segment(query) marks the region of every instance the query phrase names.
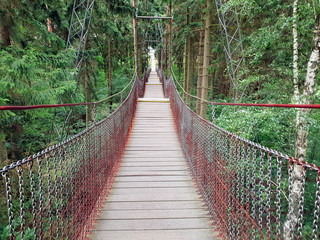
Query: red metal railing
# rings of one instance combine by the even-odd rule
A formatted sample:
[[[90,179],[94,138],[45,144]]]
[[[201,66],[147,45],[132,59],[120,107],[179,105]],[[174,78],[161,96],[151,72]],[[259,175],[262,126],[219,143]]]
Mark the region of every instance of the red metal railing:
[[[223,239],[302,239],[307,232],[308,239],[319,239],[320,189],[320,168],[312,164],[305,163],[287,156],[281,153],[252,142],[233,134],[202,118],[192,111],[182,100],[171,77],[167,79],[159,72],[165,95],[170,98],[172,112],[174,116],[175,125],[183,152],[195,181]],[[295,180],[299,187],[299,200],[294,202],[292,195],[296,190],[292,187]],[[296,180],[292,169],[296,166],[301,166],[301,178]],[[296,219],[292,220],[293,215]]]
[[[126,99],[116,111],[106,118],[73,137],[39,153],[0,169],[0,174],[4,180],[0,182],[0,208],[4,209],[6,203],[8,211],[8,219],[7,226],[2,233],[2,239],[86,239],[89,231],[104,200],[111,188],[116,173],[117,173],[135,112],[138,97],[143,97],[144,87],[147,76],[142,80],[136,78],[130,93]]]

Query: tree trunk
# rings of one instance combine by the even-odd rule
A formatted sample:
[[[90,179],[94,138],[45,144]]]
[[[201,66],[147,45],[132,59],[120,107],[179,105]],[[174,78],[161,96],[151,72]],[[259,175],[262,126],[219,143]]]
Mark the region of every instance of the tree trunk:
[[[0,162],[2,166],[7,165],[3,163],[7,163],[8,157],[7,148],[5,144],[6,140],[5,142],[6,137],[5,133],[0,130]]]
[[[107,81],[107,86],[109,89],[109,95],[112,95],[112,66],[111,49],[111,41],[109,37],[108,39],[108,70],[106,71]],[[112,111],[112,107],[113,103],[112,97],[108,102],[110,111]]]
[[[299,225],[299,209],[301,204],[303,204],[300,200],[302,195],[304,194],[302,187],[305,180],[304,170],[301,166],[295,165],[293,167],[291,186],[292,191],[290,193],[290,208],[284,226],[284,239],[291,239],[296,229]],[[314,33],[312,51],[309,60],[307,68],[307,72],[303,89],[303,93],[301,97],[299,102],[303,104],[312,104],[313,102],[312,98],[313,96],[316,79],[319,70],[320,60],[320,20],[318,16]],[[300,109],[297,111],[296,130],[297,130],[295,148],[296,146],[295,157],[302,161],[306,161],[309,129],[309,125],[308,118],[310,114],[311,109]]]
[[[91,96],[90,81],[90,77],[87,71],[86,73],[85,71],[84,76],[85,100],[87,102],[91,102]],[[92,107],[90,104],[86,109],[86,126],[88,127],[90,122],[92,121]],[[88,65],[87,63],[86,65]]]
[[[208,68],[210,64],[210,33],[211,17],[209,9],[210,9],[210,4],[211,4],[210,0],[207,0],[207,8],[208,10],[206,16],[205,28],[204,45],[204,60],[203,69],[202,88],[201,93],[202,99],[207,100],[208,98],[208,83],[209,75]],[[206,118],[207,107],[207,103],[206,103],[202,101],[201,103],[200,114],[203,118]]]
[[[164,70],[164,50],[162,46],[161,48],[161,63],[160,61],[161,72],[165,71]]]
[[[298,75],[299,77],[298,70],[298,41],[297,22],[297,18],[298,4],[298,0],[294,0],[293,7],[293,79],[294,91],[294,95],[295,103],[298,103],[299,99],[299,94],[300,96],[299,89],[299,82]]]
[[[187,36],[185,41],[184,52],[184,70],[183,87],[186,91],[187,89],[187,74],[188,58],[187,54],[188,54],[187,48],[189,39],[188,40],[188,36]],[[184,99],[186,98],[186,94],[184,93],[183,92]]]
[[[185,89],[187,93],[190,93],[191,86],[191,82],[192,64],[192,52],[191,45],[192,47],[191,38],[189,35],[188,39],[187,52],[187,66],[186,89]],[[186,102],[187,104],[190,103],[190,98],[187,94],[186,98]]]
[[[203,60],[204,51],[204,30],[201,30],[200,33],[199,46],[198,65],[198,70],[197,89],[197,97],[199,98],[203,97],[201,96],[202,86],[203,69],[203,65],[204,59]],[[197,99],[196,108],[196,113],[199,114],[200,114],[201,103],[200,100]]]
[[[137,20],[135,17],[133,20],[133,27],[134,43],[134,50],[135,66],[135,70],[137,74],[138,72],[138,47],[137,43],[138,45],[137,32]],[[133,7],[136,8],[136,1],[134,0],[133,3]]]
[[[170,76],[172,73],[171,74],[172,63],[172,40],[173,36],[172,25],[173,24],[172,20],[170,20],[169,27],[169,55],[168,59],[169,63],[169,67],[168,65]],[[171,12],[172,5],[171,0],[170,1],[168,8],[167,15],[167,16],[171,17],[172,13]]]
[[[142,41],[142,35],[140,34],[138,34],[138,52],[137,50],[138,56],[138,76],[140,76],[141,78],[142,74],[143,70],[142,71],[143,67],[143,51],[142,46],[143,48]]]
[[[111,41],[112,40],[108,39],[108,76],[107,85],[110,89],[111,91],[112,85],[112,66],[111,51]]]
[[[49,19],[51,18],[47,18],[47,28],[48,32],[53,32],[52,23],[53,22]],[[47,11],[49,11],[49,8],[47,4],[45,4],[46,6]]]
[[[1,16],[0,17],[0,42],[2,42],[3,46],[5,46],[6,47],[11,45],[10,30],[10,25],[8,19],[5,18],[7,17]]]
[[[166,24],[165,37],[165,42],[164,57],[164,71],[166,71],[168,67],[167,59],[168,57],[168,24]]]

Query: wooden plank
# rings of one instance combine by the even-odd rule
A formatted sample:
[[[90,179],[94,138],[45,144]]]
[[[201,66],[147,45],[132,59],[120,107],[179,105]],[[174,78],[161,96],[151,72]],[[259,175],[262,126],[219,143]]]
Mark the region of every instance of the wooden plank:
[[[169,163],[167,164],[184,163],[185,165],[185,161],[183,157],[184,156],[176,157],[160,157],[152,156],[154,157],[142,156],[138,157],[132,156],[127,156],[125,157],[124,157],[122,162],[125,163],[131,163],[133,164],[137,163],[146,162],[146,164],[154,164],[157,165],[157,163],[162,164]],[[144,165],[146,166],[148,165]]]
[[[108,220],[117,219],[123,219],[121,220],[130,219],[168,219],[191,218],[209,218],[209,213],[204,211],[198,211],[198,209],[171,209],[166,211],[160,210],[133,210],[117,211],[103,210],[99,218],[100,219]]]
[[[112,193],[115,195],[134,195],[141,194],[139,195],[149,194],[153,195],[158,194],[178,194],[176,195],[185,194],[196,194],[195,189],[191,188],[192,187],[186,188],[181,188],[175,187],[177,188],[149,188],[145,189],[141,188],[136,188],[124,189],[126,188],[118,189]]]
[[[125,159],[121,166],[123,167],[121,168],[128,167],[137,167],[141,168],[142,167],[146,168],[151,167],[156,168],[177,167],[181,167],[186,168],[186,167],[183,161],[174,161],[176,162],[170,161],[165,162],[163,161],[153,161],[151,162],[147,160],[148,161],[129,161],[125,162]]]
[[[187,170],[183,171],[150,171],[146,170],[132,171],[125,171],[121,170],[119,173],[119,176],[123,177],[124,176],[161,176],[189,176],[189,172]]]
[[[212,230],[208,229],[186,229],[180,230],[182,229],[176,230],[152,230],[130,231],[94,231],[94,239],[105,240],[105,239],[120,240],[210,240],[215,239],[216,234]]]
[[[146,158],[145,157],[157,158],[155,157],[166,157],[171,158],[175,157],[179,158],[183,157],[182,153],[179,151],[127,151],[124,156],[125,157],[130,157],[135,156],[142,157]]]
[[[122,188],[145,188],[143,189],[152,188],[163,188],[161,187],[168,188],[181,188],[186,187],[184,188],[194,187],[194,185],[190,182],[183,182],[185,181],[179,182],[168,182],[162,181],[164,182],[117,182],[113,185],[113,189]]]
[[[189,176],[118,176],[115,181],[124,182],[122,181],[127,181],[144,182],[163,181],[192,181],[192,178]]]
[[[124,166],[122,163],[122,166],[121,171],[125,172],[142,171],[160,171],[158,172],[167,171],[188,171],[188,169],[185,165],[171,166],[173,165],[165,166],[129,166]]]
[[[113,231],[122,230],[157,230],[168,229],[166,230],[175,229],[211,229],[211,227],[208,223],[208,219],[202,218],[188,218],[184,219],[150,219],[128,220],[105,220],[101,219],[97,225],[96,230],[110,231],[115,230]]]
[[[178,194],[180,195],[169,193],[162,193],[160,194],[157,193],[153,194],[145,194],[143,195],[139,194],[123,195],[119,195],[111,194],[108,201],[111,202],[131,202],[150,201],[195,201],[199,200],[198,196],[194,194]]]
[[[156,209],[163,210],[168,210],[173,209],[171,210],[180,209],[201,209],[202,211],[206,210],[203,202],[199,200],[195,201],[148,201],[132,202],[126,201],[128,202],[115,202],[109,202],[108,200],[105,206],[105,209],[112,210],[158,210]]]

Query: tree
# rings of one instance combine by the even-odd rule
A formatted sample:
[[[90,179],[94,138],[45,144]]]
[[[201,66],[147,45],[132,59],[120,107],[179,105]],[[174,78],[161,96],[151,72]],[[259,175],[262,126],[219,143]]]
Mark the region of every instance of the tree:
[[[208,86],[209,74],[210,56],[210,34],[211,16],[210,12],[211,6],[211,1],[207,0],[207,6],[206,4],[207,9],[206,20],[205,24],[204,43],[204,54],[203,59],[204,57],[203,68],[203,74],[201,87],[202,89],[201,94],[201,98],[205,100],[209,99],[208,98]],[[200,114],[203,118],[206,118],[207,108],[207,103],[206,103],[202,101],[201,103]]]
[[[313,97],[315,86],[320,64],[320,14],[319,7],[316,8],[315,15],[314,33],[312,41],[312,48],[307,67],[307,71],[302,90],[302,95],[298,99],[301,104],[313,104]],[[301,199],[304,190],[303,186],[306,178],[305,171],[302,166],[294,165],[292,172],[292,183],[290,195],[290,207],[284,227],[284,239],[291,239],[296,228],[298,223],[300,206],[302,204]],[[295,157],[302,161],[306,161],[308,145],[309,125],[308,117],[310,116],[311,109],[302,108],[297,110],[296,125],[296,132]],[[297,61],[296,51],[298,51],[295,49],[294,61]],[[295,41],[298,33],[294,32],[294,37]],[[295,98],[297,98],[296,87],[296,85],[294,91],[295,93]],[[295,9],[297,8],[297,1],[294,1]],[[295,86],[298,79],[294,79],[294,84]],[[294,76],[295,78],[297,69],[295,68],[295,72]],[[298,63],[293,63],[296,68]],[[296,42],[293,47],[296,48]]]

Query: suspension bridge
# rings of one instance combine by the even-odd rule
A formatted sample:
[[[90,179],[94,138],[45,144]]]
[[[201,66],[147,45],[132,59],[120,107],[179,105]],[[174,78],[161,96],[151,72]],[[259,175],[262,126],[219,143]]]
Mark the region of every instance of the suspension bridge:
[[[92,125],[82,132],[58,144],[29,157],[0,168],[0,193],[5,193],[1,206],[6,206],[8,214],[5,239],[98,239],[124,240],[129,239],[173,239],[177,240],[236,239],[301,239],[307,222],[313,233],[307,239],[320,239],[319,227],[320,203],[320,167],[291,157],[240,137],[221,128],[215,124],[200,117],[189,108],[181,98],[177,89],[179,82],[172,76],[165,77],[162,68],[156,70],[155,57],[151,55],[151,71],[146,71],[142,78],[135,74],[130,93],[117,110],[101,121],[94,121]],[[68,45],[72,45],[72,38],[78,37],[78,52],[75,66],[80,68],[93,7],[94,0],[82,1],[80,5],[75,1],[68,40]],[[0,110],[15,110],[83,105],[93,105],[95,110],[98,103],[65,104],[40,106],[0,106]],[[232,40],[240,39],[237,23],[236,34],[228,34],[225,26],[230,23],[234,15],[219,15],[219,21],[227,36],[234,36]],[[316,105],[234,104],[233,105],[264,107],[297,107],[320,108]],[[230,58],[229,62],[234,64],[231,79],[235,74],[242,60],[236,62]],[[153,17],[137,15],[134,24],[134,36],[137,32],[137,19],[149,19]],[[135,36],[135,69],[137,69],[137,41]],[[172,20],[172,17],[157,17],[157,19]],[[223,2],[216,0],[218,10]],[[293,169],[300,168],[299,177]],[[84,8],[83,16],[77,12]],[[204,100],[198,99],[209,104],[216,104]],[[237,51],[243,49],[237,44]]]
[[[165,79],[162,72],[148,71],[143,79],[136,78],[129,95],[117,110],[111,115],[71,138],[39,153],[0,169],[3,181],[0,186],[6,193],[8,216],[9,239],[110,239],[283,239],[283,235],[287,214],[296,212],[296,223],[289,225],[291,239],[300,238],[305,220],[313,221],[313,239],[319,239],[320,183],[320,167],[303,162],[242,138],[224,130],[197,115],[182,101],[172,77]],[[311,180],[316,188],[311,189],[314,203],[314,209],[304,209],[305,180],[300,183],[300,200],[295,208],[291,199],[294,177],[293,170],[294,166],[301,166],[303,176],[312,175]]]

